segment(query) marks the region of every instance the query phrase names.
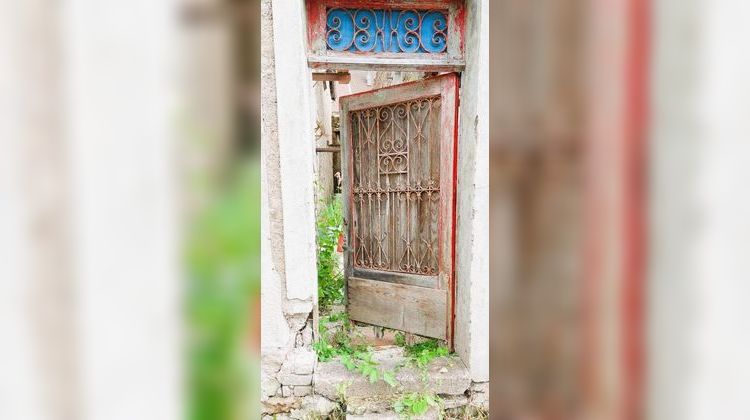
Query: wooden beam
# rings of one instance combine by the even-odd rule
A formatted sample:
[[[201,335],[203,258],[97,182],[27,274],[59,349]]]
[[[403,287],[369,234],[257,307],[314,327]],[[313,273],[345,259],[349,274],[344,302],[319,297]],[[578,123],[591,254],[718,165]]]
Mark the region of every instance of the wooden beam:
[[[341,148],[340,146],[336,146],[334,147],[318,147],[316,148],[316,152],[330,152],[334,153],[341,152]]]
[[[312,81],[334,81],[342,84],[346,84],[350,83],[351,75],[347,70],[343,72],[328,73],[324,73],[316,72],[312,73]]]
[[[386,58],[367,56],[346,57],[313,55],[308,55],[308,66],[313,69],[341,70],[345,71],[352,70],[363,70],[370,71],[374,70],[397,71],[456,72],[463,71],[465,66],[464,60],[441,58],[421,58],[413,54],[409,56],[397,58]]]

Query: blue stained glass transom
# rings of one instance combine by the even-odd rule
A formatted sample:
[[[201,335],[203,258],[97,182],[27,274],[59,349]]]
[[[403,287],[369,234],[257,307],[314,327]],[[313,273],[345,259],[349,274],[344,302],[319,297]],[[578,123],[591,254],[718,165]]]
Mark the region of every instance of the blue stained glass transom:
[[[446,51],[447,43],[447,12],[442,10],[410,10],[352,9],[334,8],[327,10],[326,23],[326,35],[327,49],[335,51],[385,53],[442,53]]]

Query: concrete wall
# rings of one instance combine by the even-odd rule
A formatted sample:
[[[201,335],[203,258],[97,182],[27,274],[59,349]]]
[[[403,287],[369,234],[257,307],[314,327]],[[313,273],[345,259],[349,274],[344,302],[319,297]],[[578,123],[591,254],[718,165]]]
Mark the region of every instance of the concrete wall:
[[[310,394],[315,357],[311,349],[313,325],[313,311],[317,302],[314,183],[315,148],[312,86],[304,52],[304,10],[302,1],[277,1],[263,0],[261,9],[262,57],[262,148],[262,212],[262,274],[261,297],[262,334],[261,339],[262,367],[261,397],[266,412],[288,411],[295,397]]]
[[[456,268],[456,305],[455,334],[456,350],[470,370],[473,381],[489,381],[489,331],[488,198],[488,117],[489,99],[487,93],[489,83],[488,0],[468,0],[467,4],[466,51],[466,68],[462,75],[460,104],[457,199]]]
[[[750,266],[748,262],[750,230],[750,197],[747,184],[750,177],[750,120],[746,117],[750,102],[750,58],[741,40],[750,39],[750,3],[723,0],[654,1],[654,21],[652,81],[653,108],[650,147],[651,192],[650,251],[651,267],[648,282],[649,419],[733,419],[750,418],[750,401],[746,392],[750,377],[750,337],[747,333],[747,322],[750,317]]]

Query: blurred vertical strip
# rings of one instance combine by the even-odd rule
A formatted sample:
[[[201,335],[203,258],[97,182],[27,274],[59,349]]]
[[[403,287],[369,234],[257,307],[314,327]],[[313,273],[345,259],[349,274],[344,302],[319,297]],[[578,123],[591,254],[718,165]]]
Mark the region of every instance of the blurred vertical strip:
[[[184,200],[186,215],[187,242],[185,246],[188,288],[186,316],[188,334],[187,387],[187,417],[192,420],[230,420],[252,418],[259,412],[260,313],[260,55],[259,2],[252,0],[186,0],[182,3],[183,43],[181,74],[183,79],[186,102],[180,121],[184,137],[182,167],[185,183]]]
[[[21,2],[0,2],[0,343],[0,418],[80,418],[78,399],[81,390],[76,368],[76,348],[73,268],[71,262],[72,248],[75,244],[71,232],[71,169],[67,143],[60,133],[65,128],[64,109],[64,76],[60,71],[63,64],[64,41],[61,35],[61,6],[40,0]]]
[[[645,344],[644,289],[647,245],[645,222],[647,170],[645,157],[649,106],[648,99],[650,11],[650,0],[620,0],[605,3],[594,1],[588,2],[587,69],[589,79],[586,114],[587,118],[587,217],[584,287],[585,358],[584,375],[587,413],[595,418],[628,420],[642,418],[644,407]]]
[[[647,145],[649,138],[650,93],[651,15],[652,0],[630,0],[628,17],[629,27],[628,69],[627,73],[628,107],[626,128],[630,129],[626,137],[626,206],[624,239],[626,243],[625,274],[623,289],[625,352],[623,364],[626,370],[622,420],[639,420],[645,417],[646,374],[648,366],[646,356],[646,285],[648,242],[647,221],[648,173]]]
[[[579,338],[581,331],[579,291],[581,287],[580,254],[583,190],[583,80],[583,39],[584,5],[583,1],[557,2],[535,2],[503,0],[492,3],[490,11],[491,28],[490,163],[491,319],[492,414],[498,418],[579,418],[581,399],[577,372],[581,363]]]
[[[530,415],[546,418],[637,419],[642,416],[645,366],[643,351],[644,318],[643,293],[646,248],[645,215],[645,155],[648,107],[649,0],[599,2],[590,0],[559,2],[494,1],[490,10],[491,27],[490,162],[491,224],[491,355],[493,415],[515,417]]]

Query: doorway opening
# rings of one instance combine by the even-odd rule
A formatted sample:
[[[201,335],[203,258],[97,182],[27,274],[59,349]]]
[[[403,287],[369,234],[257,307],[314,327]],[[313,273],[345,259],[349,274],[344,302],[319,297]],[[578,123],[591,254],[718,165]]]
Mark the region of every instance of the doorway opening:
[[[350,323],[355,343],[373,346],[410,345],[431,340],[452,349],[453,318],[455,199],[455,154],[457,126],[458,76],[454,73],[391,71],[353,71],[344,73],[313,73],[316,155],[315,177],[318,260],[318,324],[333,328]],[[447,98],[444,89],[455,83]]]

